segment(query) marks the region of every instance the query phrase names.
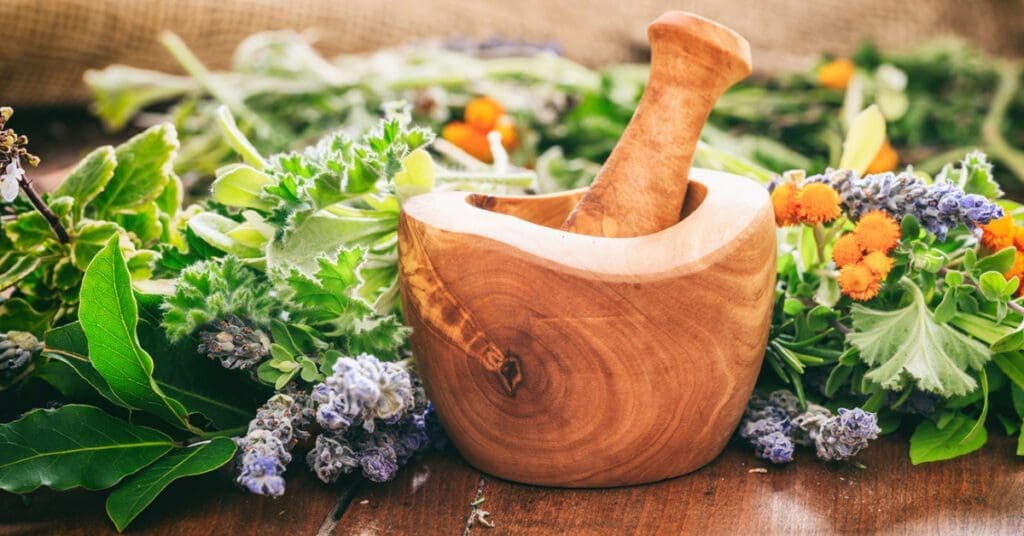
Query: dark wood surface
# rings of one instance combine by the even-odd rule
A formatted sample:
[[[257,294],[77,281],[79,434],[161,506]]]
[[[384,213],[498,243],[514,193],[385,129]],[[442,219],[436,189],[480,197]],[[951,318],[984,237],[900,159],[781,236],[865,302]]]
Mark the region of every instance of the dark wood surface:
[[[187,535],[264,534],[282,535],[351,534],[816,534],[845,533],[940,534],[1024,534],[1024,463],[1014,455],[1013,440],[997,435],[983,451],[952,461],[912,467],[906,454],[906,438],[884,438],[865,451],[856,464],[825,464],[814,459],[811,451],[800,451],[797,462],[783,468],[758,461],[742,445],[731,445],[719,459],[693,474],[651,485],[599,490],[565,490],[519,485],[481,474],[467,465],[454,452],[432,452],[403,470],[396,480],[383,486],[352,480],[328,486],[317,481],[298,464],[290,468],[287,494],[276,501],[253,496],[232,487],[229,474],[219,473],[176,483],[127,530],[129,534]],[[61,494],[43,491],[25,498],[0,494],[0,534],[114,534],[113,527],[103,515],[103,493],[76,492]],[[474,509],[490,513],[482,517],[495,527],[480,523]]]

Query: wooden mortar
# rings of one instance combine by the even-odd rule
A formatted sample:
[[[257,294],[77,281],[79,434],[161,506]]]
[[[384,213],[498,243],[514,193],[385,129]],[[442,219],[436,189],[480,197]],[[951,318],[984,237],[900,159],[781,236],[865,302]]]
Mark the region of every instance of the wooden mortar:
[[[495,196],[449,192],[425,194],[406,201],[399,221],[400,279],[403,304],[418,371],[452,441],[468,462],[488,473],[519,482],[568,487],[601,487],[652,482],[693,471],[718,456],[735,430],[760,369],[774,300],[775,248],[774,216],[766,189],[751,180],[723,173],[689,168],[689,160],[683,168],[690,186],[679,191],[672,225],[637,237],[619,238],[570,232],[560,228],[587,193],[586,189],[545,196]],[[648,129],[630,129],[621,140],[637,151],[645,146],[635,138],[651,135]],[[595,197],[605,206],[623,207],[605,193]],[[674,200],[648,199],[662,210]]]

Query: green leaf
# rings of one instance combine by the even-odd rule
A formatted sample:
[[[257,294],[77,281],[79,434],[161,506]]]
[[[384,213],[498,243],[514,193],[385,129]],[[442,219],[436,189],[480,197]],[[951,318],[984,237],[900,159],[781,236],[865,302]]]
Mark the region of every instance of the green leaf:
[[[916,428],[910,440],[910,455],[913,465],[930,462],[952,459],[980,449],[987,441],[987,431],[982,427],[978,433],[968,441],[965,441],[977,422],[958,413],[941,429],[933,422],[929,420],[922,421]]]
[[[974,268],[978,272],[996,272],[1002,278],[1002,274],[1008,272],[1012,267],[1016,253],[1016,249],[1012,246],[1003,249],[996,253],[978,260]],[[988,274],[983,274],[983,278]]]
[[[39,409],[31,411],[19,420],[0,426],[0,488],[13,493],[28,493],[44,485],[59,491],[80,487],[92,490],[105,489],[152,463],[172,448],[173,443],[170,437],[156,430],[131,424],[108,414],[98,408],[82,405],[67,405],[55,410]]]
[[[1024,388],[1024,353],[1017,352],[1005,353],[993,355],[993,363],[1015,384],[1020,388]]]
[[[38,337],[42,335],[48,327],[57,311],[50,309],[38,311],[27,301],[21,298],[11,298],[0,303],[0,332],[13,331],[24,331],[32,333]]]
[[[118,531],[123,531],[169,484],[178,479],[208,473],[228,463],[235,454],[236,446],[230,438],[218,437],[206,443],[176,450],[166,455],[148,467],[127,479],[110,494],[106,502],[106,510]]]
[[[431,191],[435,182],[435,169],[433,161],[427,151],[422,149],[417,149],[404,158],[401,162],[402,169],[394,175],[395,193],[401,203],[414,196]]]
[[[60,185],[51,194],[56,197],[67,196],[74,198],[77,212],[80,215],[84,209],[105,187],[113,176],[117,165],[114,147],[105,146],[97,149],[86,156]]]
[[[208,244],[221,251],[232,254],[243,259],[263,257],[263,253],[260,249],[247,246],[231,237],[229,233],[237,228],[242,224],[232,219],[213,212],[202,212],[188,219],[187,225],[192,232]]]
[[[238,127],[228,107],[222,105],[215,111],[217,123],[221,130],[229,146],[245,160],[250,165],[259,168],[266,168],[267,164],[258,151],[241,131]]]
[[[941,301],[935,311],[935,320],[939,323],[945,323],[952,319],[956,315],[957,311],[956,288],[949,287],[945,292]]]
[[[103,376],[99,374],[88,358],[88,342],[79,322],[74,322],[51,330],[46,333],[44,352],[50,359],[60,361],[69,367],[103,397],[114,404],[123,407],[130,407],[113,392]]]
[[[843,145],[843,149],[839,167],[843,169],[849,169],[859,174],[863,174],[868,168],[883,145],[886,138],[886,125],[884,116],[876,105],[872,105],[859,113],[852,121]]]
[[[969,194],[977,194],[989,199],[995,199],[1000,197],[1004,194],[992,173],[992,164],[988,162],[985,154],[979,151],[974,151],[966,155],[959,168],[954,171],[950,165],[949,171],[943,169],[941,174]]]
[[[233,207],[252,208],[266,211],[272,209],[275,203],[263,197],[264,187],[277,183],[274,178],[253,167],[242,164],[233,164],[217,169],[216,178],[211,187],[211,198],[215,201]]]
[[[172,172],[172,163],[179,145],[176,131],[173,125],[166,123],[151,128],[137,135],[116,148],[116,158],[117,164],[113,175],[105,187],[95,198],[92,204],[100,215],[108,215],[135,207],[156,199],[162,192]]]
[[[363,314],[369,310],[368,305],[355,294],[361,281],[358,270],[366,252],[362,247],[339,251],[334,259],[321,256],[316,259],[319,269],[313,278],[295,269],[291,271],[286,280],[293,291],[292,300],[303,308],[303,315],[306,320],[313,323],[329,321],[353,314]]]
[[[75,230],[75,237],[72,247],[71,256],[73,264],[80,270],[85,271],[89,264],[100,250],[116,235],[121,231],[121,227],[114,223],[106,221],[85,220],[78,225]]]
[[[987,375],[983,367],[980,371],[980,381],[982,390],[983,402],[983,408],[975,424],[964,438],[959,442],[962,444],[969,444],[974,441],[981,432],[985,430],[985,422],[987,418],[989,410],[989,384]]]
[[[901,235],[903,239],[915,239],[920,236],[921,228],[917,218],[909,214],[903,217],[901,221]]]
[[[127,267],[115,236],[94,259],[87,269],[81,286],[79,319],[88,341],[89,357],[94,367],[105,379],[115,394],[130,407],[152,413],[183,429],[195,430],[187,421],[187,410],[180,402],[164,394],[153,377],[154,364],[150,355],[140,346],[136,332],[138,312]]]
[[[891,311],[878,311],[856,303],[851,310],[855,332],[848,336],[848,341],[858,348],[864,361],[875,368],[866,374],[865,378],[890,390],[898,390],[902,385],[903,375],[908,374],[922,390],[931,391],[946,397],[965,394],[975,389],[976,381],[964,371],[969,368],[979,369],[992,357],[986,346],[944,324],[938,323],[928,308],[921,290],[913,283],[905,282],[911,301],[906,307]]]

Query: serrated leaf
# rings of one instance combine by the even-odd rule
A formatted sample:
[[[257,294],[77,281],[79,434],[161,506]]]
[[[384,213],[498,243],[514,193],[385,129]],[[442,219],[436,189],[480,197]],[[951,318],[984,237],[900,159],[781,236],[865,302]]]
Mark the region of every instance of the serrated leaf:
[[[236,444],[230,438],[218,437],[206,443],[176,450],[166,455],[148,467],[127,479],[108,496],[106,503],[106,510],[109,517],[114,523],[118,531],[122,531],[169,485],[177,479],[199,475],[213,471],[231,461],[236,451]]]
[[[977,422],[958,413],[940,429],[935,423],[929,420],[922,421],[915,430],[910,441],[910,455],[913,465],[930,462],[952,459],[980,449],[987,441],[987,431],[982,427],[978,433],[968,441],[964,442]]]
[[[172,163],[179,145],[176,131],[173,125],[166,123],[149,128],[116,148],[115,153],[117,164],[113,175],[102,191],[94,198],[92,205],[100,215],[107,216],[120,211],[133,208],[155,199],[161,194],[172,172]]]
[[[364,314],[369,311],[368,305],[355,294],[361,281],[358,270],[366,252],[361,247],[347,250],[340,250],[334,258],[321,256],[316,259],[319,268],[312,278],[294,268],[285,280],[293,292],[292,300],[303,309],[303,315],[306,320],[313,323],[328,321],[354,314]]]
[[[992,173],[993,165],[989,163],[985,154],[977,151],[967,154],[961,162],[955,178],[949,177],[959,187],[969,194],[977,194],[989,199],[995,199],[1000,197],[1004,194]]]
[[[140,345],[136,332],[138,321],[138,309],[132,290],[128,268],[122,256],[116,236],[95,257],[86,272],[81,285],[79,319],[88,341],[89,357],[94,367],[105,379],[116,396],[132,408],[147,411],[179,427],[194,430],[188,421],[186,408],[178,401],[164,394],[153,377],[154,364],[151,357]]]
[[[69,196],[75,199],[75,204],[78,215],[103,190],[113,176],[117,163],[114,147],[105,146],[97,149],[86,156],[53,192],[53,196]]]
[[[54,410],[42,409],[33,410],[17,421],[0,425],[0,488],[13,493],[28,493],[44,485],[58,491],[81,487],[92,490],[108,488],[158,459],[172,448],[173,443],[170,437],[154,429],[135,425],[114,417],[95,407],[82,405],[67,405]]]
[[[986,346],[946,325],[938,323],[928,308],[921,290],[913,283],[905,282],[911,301],[905,308],[889,311],[874,310],[859,304],[854,305],[851,310],[855,331],[847,337],[848,341],[858,348],[865,363],[874,367],[864,378],[888,389],[900,389],[905,374],[913,378],[920,389],[936,393],[946,397],[965,394],[975,389],[976,381],[964,371],[969,368],[979,369],[992,357]]]

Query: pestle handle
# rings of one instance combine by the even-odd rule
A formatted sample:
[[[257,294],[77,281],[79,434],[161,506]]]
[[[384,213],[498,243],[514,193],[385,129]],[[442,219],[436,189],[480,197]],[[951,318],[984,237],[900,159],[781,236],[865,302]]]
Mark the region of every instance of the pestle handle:
[[[701,131],[716,101],[730,86],[751,74],[750,46],[745,39],[730,29],[699,16],[681,11],[670,11],[657,18],[648,28],[652,56],[648,85],[628,126],[591,186],[563,224],[561,229],[576,233],[610,237],[628,237],[645,235],[665,229],[678,222],[686,191],[689,172]]]

